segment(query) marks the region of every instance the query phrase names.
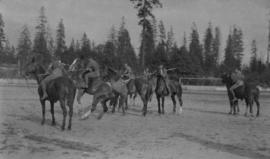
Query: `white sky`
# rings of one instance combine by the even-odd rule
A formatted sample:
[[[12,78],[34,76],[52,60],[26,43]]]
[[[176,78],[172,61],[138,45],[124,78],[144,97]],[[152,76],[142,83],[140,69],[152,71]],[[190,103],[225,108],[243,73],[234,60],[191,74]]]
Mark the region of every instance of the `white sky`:
[[[97,43],[101,43],[106,41],[110,29],[113,24],[117,29],[121,21],[121,17],[125,15],[127,29],[129,30],[133,46],[138,49],[140,40],[139,35],[141,29],[138,25],[138,19],[136,16],[136,11],[133,7],[132,3],[128,0],[0,0],[0,11],[3,16],[5,24],[5,31],[11,43],[16,44],[23,25],[26,24],[33,29],[37,23],[37,19],[39,12],[41,6],[45,6],[49,23],[54,32],[61,18],[63,18],[65,27],[67,43],[69,45],[71,38],[81,39],[83,32],[86,32],[89,38]],[[160,0],[163,4],[163,8],[154,10],[154,13],[158,21],[163,19],[167,32],[172,25],[175,33],[175,38],[178,44],[182,44],[183,33],[186,32],[187,38],[189,38],[192,22],[196,22],[200,35],[202,40],[207,24],[211,21],[212,25],[220,27],[222,35],[222,46],[221,51],[224,52],[224,47],[230,27],[235,24],[243,29],[244,34],[245,52],[244,62],[248,62],[251,40],[255,39],[257,41],[258,51],[265,60],[267,44],[268,25],[270,6],[270,0]],[[32,30],[32,39],[34,35],[34,30]]]

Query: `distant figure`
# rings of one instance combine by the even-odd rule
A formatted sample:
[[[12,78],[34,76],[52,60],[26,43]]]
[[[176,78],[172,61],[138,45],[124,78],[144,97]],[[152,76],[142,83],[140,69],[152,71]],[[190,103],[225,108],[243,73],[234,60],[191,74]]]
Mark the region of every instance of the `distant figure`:
[[[235,69],[235,70],[231,75],[231,77],[234,83],[235,84],[231,86],[230,89],[231,92],[233,96],[233,101],[236,101],[237,99],[235,96],[234,90],[243,85],[244,85],[243,78],[244,80],[244,75],[242,73],[239,69]]]
[[[44,100],[48,97],[48,95],[46,89],[47,84],[52,80],[62,76],[67,73],[65,73],[64,64],[60,61],[62,60],[56,60],[52,62],[49,66],[47,70],[46,74],[50,74],[42,80],[40,84],[41,84],[41,88],[43,92],[43,95],[41,99]]]
[[[133,72],[130,66],[126,63],[124,66],[124,75],[122,75],[128,79],[133,79],[134,77]]]
[[[93,59],[91,58],[90,57],[86,63],[86,70],[89,71],[89,72],[85,74],[84,78],[84,82],[85,82],[82,86],[86,88],[88,87],[89,82],[89,78],[101,77],[100,76],[100,69],[99,64]]]
[[[159,74],[164,78],[168,92],[170,93],[169,80],[168,74],[167,73],[167,69],[162,65],[160,65],[159,68]]]
[[[146,68],[143,73],[146,79],[150,79],[149,78],[151,74],[149,70],[149,68]]]

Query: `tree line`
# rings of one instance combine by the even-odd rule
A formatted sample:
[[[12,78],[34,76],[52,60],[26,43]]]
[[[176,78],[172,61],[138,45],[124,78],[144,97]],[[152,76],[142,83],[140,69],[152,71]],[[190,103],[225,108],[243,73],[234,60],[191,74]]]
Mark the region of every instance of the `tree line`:
[[[220,72],[227,71],[231,71],[242,66],[243,50],[243,33],[241,28],[236,26],[232,26],[229,32],[226,43],[224,61],[219,61],[221,58],[221,32],[219,27],[209,22],[208,26],[203,34],[202,42],[195,22],[191,25],[191,31],[188,36],[185,32],[182,43],[179,47],[176,42],[173,27],[166,29],[163,21],[156,19],[152,12],[153,8],[163,6],[158,0],[130,0],[134,3],[134,8],[138,10],[138,15],[139,20],[138,25],[142,26],[141,37],[141,42],[138,54],[136,54],[135,50],[131,43],[131,38],[127,29],[125,18],[123,17],[119,28],[112,26],[108,32],[108,37],[105,43],[97,44],[88,37],[86,33],[82,33],[82,38],[78,40],[72,39],[69,45],[66,41],[66,36],[64,23],[64,19],[60,19],[56,31],[56,37],[52,37],[52,30],[49,26],[44,7],[40,8],[37,25],[36,26],[33,40],[32,41],[31,33],[27,25],[23,26],[18,39],[18,43],[16,47],[9,44],[8,39],[5,35],[4,30],[5,25],[1,13],[0,16],[0,63],[17,63],[21,72],[27,60],[30,56],[38,54],[41,58],[40,62],[46,66],[55,58],[59,58],[65,63],[69,64],[77,57],[83,56],[86,58],[91,57],[97,60],[100,64],[112,67],[116,69],[121,69],[124,63],[129,64],[136,72],[140,72],[147,67],[153,70],[162,64],[169,68],[176,68],[176,72],[183,75],[202,76],[218,76]],[[245,72],[250,76],[253,74],[260,75],[256,77],[264,76],[269,68],[258,56],[256,42],[254,39],[251,44],[251,56],[250,65],[244,67]]]

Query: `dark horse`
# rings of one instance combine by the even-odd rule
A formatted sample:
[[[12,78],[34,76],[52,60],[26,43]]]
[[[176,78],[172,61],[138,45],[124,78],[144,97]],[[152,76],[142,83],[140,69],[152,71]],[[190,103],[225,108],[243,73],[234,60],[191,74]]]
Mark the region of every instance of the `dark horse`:
[[[179,78],[179,81],[175,80],[169,80],[169,87],[171,91],[170,93],[166,87],[165,79],[159,74],[157,74],[157,81],[155,91],[158,103],[158,113],[161,114],[161,113],[164,114],[164,101],[166,96],[170,95],[173,103],[173,111],[175,114],[176,110],[176,104],[175,95],[177,95],[179,102],[180,107],[179,108],[179,115],[182,111],[182,104],[183,106],[182,97],[182,88],[181,83]],[[161,109],[160,107],[162,107],[162,111]]]
[[[260,108],[259,97],[260,92],[256,85],[255,85],[248,83],[245,81],[243,86],[241,86],[236,89],[235,90],[235,95],[237,99],[245,100],[246,106],[245,116],[249,115],[248,114],[248,108],[250,109],[249,111],[253,117],[253,104],[255,100],[255,102],[257,106],[257,112],[256,116],[259,116],[260,112]],[[231,74],[222,74],[221,78],[223,83],[226,84],[227,91],[230,103],[230,110],[229,114],[238,114],[239,112],[238,100],[235,102],[233,102],[233,97],[231,91],[230,93],[230,88],[234,83],[232,79],[231,78]]]
[[[33,75],[35,79],[36,79],[39,86],[38,87],[38,93],[39,95],[42,108],[42,120],[41,124],[43,125],[45,122],[45,100],[49,100],[51,106],[52,124],[52,125],[56,125],[54,114],[54,102],[55,104],[58,100],[59,101],[63,112],[63,119],[61,129],[63,130],[65,129],[65,125],[67,113],[67,109],[66,106],[69,107],[69,119],[68,130],[71,130],[73,111],[73,104],[76,92],[76,88],[72,80],[69,78],[65,76],[59,77],[49,82],[46,88],[46,90],[48,94],[48,98],[47,98],[43,100],[40,98],[43,96],[43,92],[40,85],[41,82],[44,77],[39,76],[45,73],[45,72],[44,68],[39,64],[36,61],[35,57],[33,57],[31,61],[26,65],[25,70],[25,74],[26,76],[31,75]]]
[[[135,87],[137,92],[140,96],[143,103],[142,115],[143,114],[145,116],[147,112],[147,105],[150,100],[151,97],[153,92],[152,86],[150,82],[153,80],[148,80],[144,78],[135,78],[134,81]]]

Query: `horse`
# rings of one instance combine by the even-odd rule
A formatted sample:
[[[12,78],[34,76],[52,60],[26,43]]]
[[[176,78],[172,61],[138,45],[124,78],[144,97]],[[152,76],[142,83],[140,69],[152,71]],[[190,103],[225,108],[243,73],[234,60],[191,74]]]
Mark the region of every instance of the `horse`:
[[[256,116],[258,117],[260,114],[260,105],[259,98],[260,92],[256,85],[244,81],[244,85],[241,86],[234,90],[236,98],[241,100],[245,100],[246,105],[245,116],[248,116],[248,109],[249,107],[249,112],[253,117],[253,104],[255,100],[255,102],[257,106],[257,111]],[[222,82],[226,85],[228,97],[229,97],[230,105],[230,109],[229,114],[238,114],[239,112],[238,100],[235,102],[233,102],[233,98],[232,94],[230,90],[231,87],[234,83],[231,77],[231,74],[221,74]]]
[[[158,102],[158,112],[159,114],[163,114],[165,113],[164,109],[164,105],[165,97],[170,95],[173,103],[173,113],[177,112],[176,111],[176,105],[175,94],[178,98],[179,104],[180,105],[178,113],[181,114],[182,112],[182,107],[183,103],[182,98],[182,88],[181,83],[179,78],[179,81],[175,80],[169,80],[169,84],[170,92],[167,90],[165,81],[164,77],[159,74],[156,75],[157,78],[155,91],[157,100]]]
[[[148,81],[152,81],[141,77],[138,77],[134,79],[134,82],[136,90],[139,95],[140,96],[143,103],[142,115],[145,116],[146,116],[147,112],[147,105],[150,100],[153,93],[152,84]]]
[[[26,77],[30,75],[34,76],[38,84],[38,92],[40,99],[40,101],[42,108],[42,118],[41,125],[44,125],[45,121],[45,102],[47,99],[50,103],[51,107],[52,123],[50,123],[54,126],[56,125],[54,113],[54,103],[58,102],[59,100],[60,104],[63,114],[63,119],[61,129],[65,131],[65,125],[67,113],[67,111],[66,107],[70,108],[69,109],[69,119],[68,130],[71,130],[73,111],[73,105],[76,92],[76,88],[72,80],[66,76],[62,76],[52,80],[47,84],[46,90],[48,94],[47,98],[43,100],[41,98],[43,96],[43,92],[40,85],[41,81],[46,77],[44,76],[40,76],[45,73],[45,69],[41,66],[43,65],[37,63],[35,57],[33,57],[31,61],[25,66],[25,71],[24,73]]]
[[[89,78],[88,88],[84,88],[78,87],[77,101],[80,103],[80,98],[86,93],[87,93],[94,96],[93,97],[92,106],[90,110],[86,111],[81,117],[81,119],[86,119],[94,110],[95,112],[96,107],[99,102],[102,104],[103,108],[103,113],[108,111],[108,106],[107,108],[106,102],[114,99],[116,95],[115,92],[116,92],[122,95],[122,90],[118,90],[116,85],[117,81],[107,82],[103,81],[104,77],[92,77],[94,78]],[[78,67],[79,65],[79,60],[75,59],[70,68],[70,72],[73,72],[73,78],[76,83],[79,83],[81,79],[84,79],[84,77],[87,72],[85,69]],[[123,114],[125,114],[125,110],[123,108]],[[99,118],[102,117],[102,113],[99,117]],[[123,103],[124,102],[120,103],[123,104]]]

